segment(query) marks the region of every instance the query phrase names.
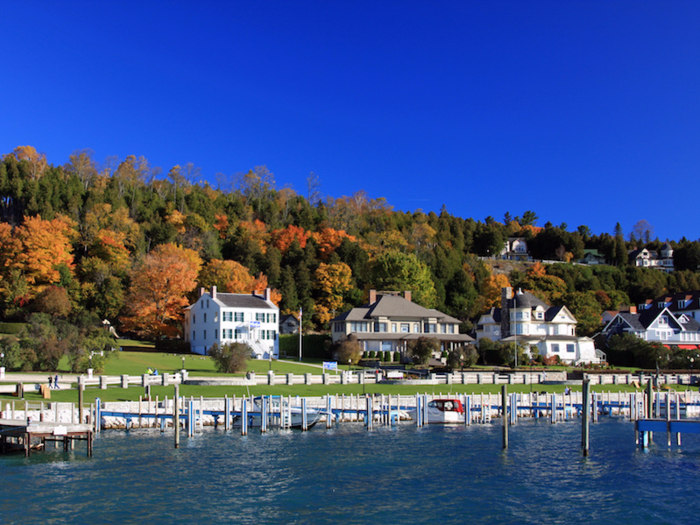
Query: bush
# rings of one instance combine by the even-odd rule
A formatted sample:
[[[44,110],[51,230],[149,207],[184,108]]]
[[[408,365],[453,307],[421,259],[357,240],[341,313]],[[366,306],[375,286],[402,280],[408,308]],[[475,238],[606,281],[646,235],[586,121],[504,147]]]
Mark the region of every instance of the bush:
[[[426,364],[429,362],[430,358],[434,352],[438,352],[440,348],[440,344],[438,340],[434,338],[420,337],[418,339],[409,341],[407,350],[410,356],[415,364]]]
[[[246,360],[251,357],[252,351],[248,345],[241,343],[228,343],[221,345],[215,344],[209,350],[209,354],[214,362],[218,371],[224,373],[234,373],[241,372],[246,370]]]
[[[557,355],[553,355],[545,358],[543,358],[543,363],[547,366],[551,366],[560,364],[561,361],[559,356]]]
[[[344,364],[352,363],[353,364],[358,364],[363,355],[356,337],[352,334],[348,338],[340,341],[335,345],[333,353],[337,362]]]

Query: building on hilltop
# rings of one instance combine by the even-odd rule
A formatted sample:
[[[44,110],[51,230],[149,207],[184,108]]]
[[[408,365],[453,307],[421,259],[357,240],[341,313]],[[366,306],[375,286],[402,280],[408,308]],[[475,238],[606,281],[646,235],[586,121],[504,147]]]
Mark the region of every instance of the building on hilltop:
[[[501,307],[491,309],[479,319],[476,333],[478,341],[486,337],[493,341],[514,342],[537,348],[540,355],[547,358],[557,355],[562,362],[571,364],[598,363],[605,359],[603,353],[595,349],[595,344],[591,338],[576,336],[576,319],[565,306],[550,306],[531,293],[519,291],[513,295],[512,287],[502,288]]]
[[[506,242],[503,249],[500,254],[500,258],[504,259],[520,261],[531,261],[532,259],[528,251],[526,239],[522,237],[509,237]]]
[[[674,271],[673,249],[669,243],[664,243],[659,251],[651,250],[645,248],[633,250],[628,253],[629,261],[631,265],[639,267],[660,269],[668,273]]]
[[[200,288],[200,296],[196,302],[185,309],[184,330],[185,341],[189,342],[192,352],[206,355],[211,347],[216,343],[220,345],[235,342],[247,344],[251,349],[252,357],[260,359],[278,358],[279,352],[278,326],[279,318],[279,309],[270,299],[270,289],[265,289],[263,296],[256,293],[248,294],[218,293],[215,285],[208,293],[204,288]]]
[[[332,339],[334,343],[352,334],[356,336],[362,351],[405,351],[407,342],[422,337],[438,338],[444,350],[449,350],[456,345],[474,342],[472,337],[459,333],[459,320],[433,309],[427,309],[411,301],[411,291],[405,291],[403,297],[396,292],[380,292],[370,290],[368,303],[344,313],[331,320]]]

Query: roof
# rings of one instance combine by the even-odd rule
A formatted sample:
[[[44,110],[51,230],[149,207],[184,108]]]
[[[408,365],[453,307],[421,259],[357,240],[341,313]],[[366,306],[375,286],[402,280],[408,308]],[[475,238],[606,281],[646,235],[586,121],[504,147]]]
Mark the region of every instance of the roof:
[[[378,295],[376,301],[372,304],[368,304],[354,308],[335,317],[332,321],[349,321],[372,320],[382,317],[397,319],[403,318],[406,319],[420,319],[435,318],[443,322],[452,323],[460,323],[460,321],[437,310],[425,308],[402,297],[394,295]]]
[[[262,297],[249,294],[217,293],[214,300],[218,302],[223,306],[228,307],[266,309],[277,309]]]

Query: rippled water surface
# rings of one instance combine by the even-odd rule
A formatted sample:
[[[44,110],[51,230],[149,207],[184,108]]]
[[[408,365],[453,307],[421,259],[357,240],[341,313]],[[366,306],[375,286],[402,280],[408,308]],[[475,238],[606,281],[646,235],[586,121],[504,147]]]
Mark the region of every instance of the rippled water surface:
[[[580,422],[551,424],[541,421],[522,421],[510,429],[510,447],[503,452],[500,423],[452,428],[379,427],[369,432],[358,424],[343,424],[328,430],[319,427],[307,433],[274,431],[264,435],[209,430],[190,439],[183,437],[180,450],[173,449],[173,434],[152,431],[105,431],[96,439],[94,458],[85,458],[84,445],[69,455],[51,448],[28,459],[21,456],[0,456],[0,523],[380,523],[384,524],[443,523],[606,523],[615,524],[698,523],[695,509],[700,471],[700,437],[684,436],[683,446],[666,447],[666,435],[658,435],[651,450],[643,453],[635,447],[633,425],[628,421],[606,419],[591,427],[591,455],[584,459],[580,451]]]

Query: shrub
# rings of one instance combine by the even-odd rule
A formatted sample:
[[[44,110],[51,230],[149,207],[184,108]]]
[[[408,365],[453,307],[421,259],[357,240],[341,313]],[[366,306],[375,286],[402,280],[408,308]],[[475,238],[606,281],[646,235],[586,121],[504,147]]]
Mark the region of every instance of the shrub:
[[[223,345],[214,344],[209,350],[209,354],[213,360],[218,371],[224,373],[235,373],[245,371],[246,367],[246,360],[250,357],[252,352],[250,347],[242,343],[227,343]]]

